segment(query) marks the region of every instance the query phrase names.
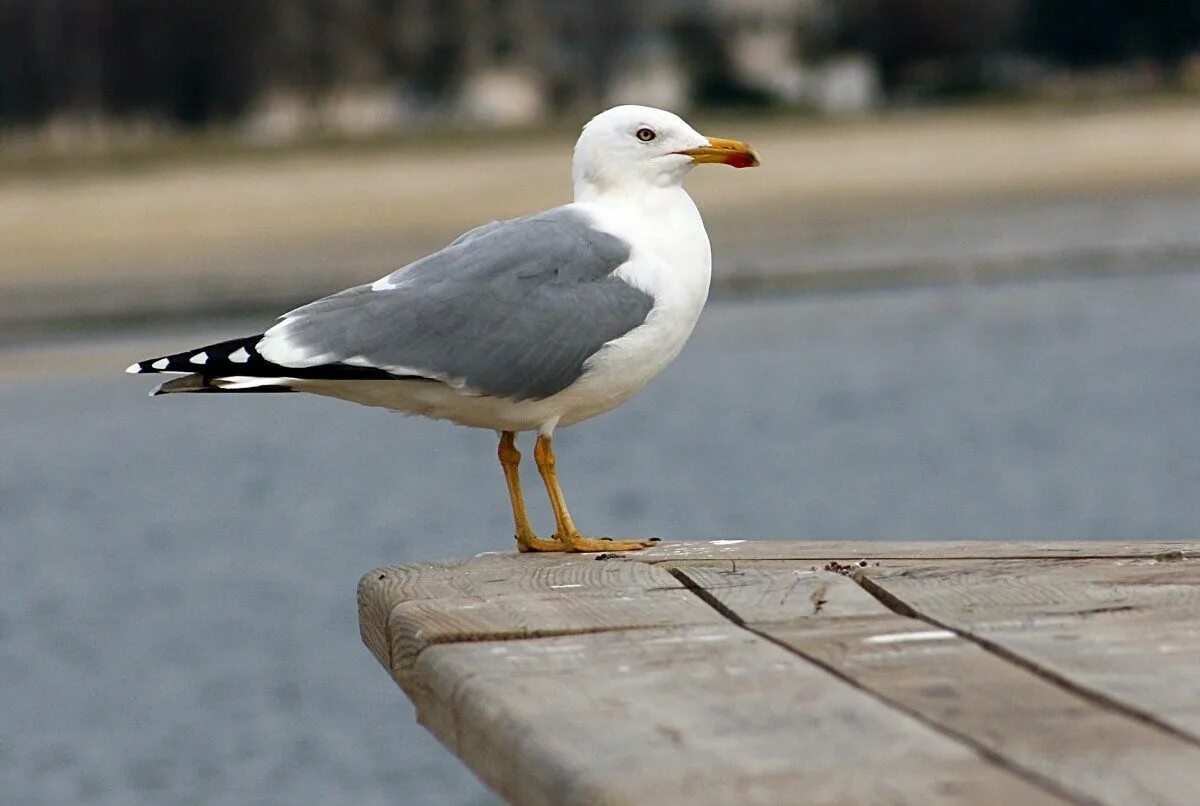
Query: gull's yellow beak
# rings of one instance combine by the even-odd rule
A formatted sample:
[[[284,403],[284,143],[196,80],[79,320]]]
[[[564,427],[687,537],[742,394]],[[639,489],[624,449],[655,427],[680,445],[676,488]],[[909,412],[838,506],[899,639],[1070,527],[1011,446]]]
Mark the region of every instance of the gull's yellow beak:
[[[748,145],[740,141],[713,137],[708,139],[709,145],[682,151],[678,153],[690,156],[695,163],[721,163],[730,165],[736,168],[757,167],[760,163],[759,158],[755,150]]]

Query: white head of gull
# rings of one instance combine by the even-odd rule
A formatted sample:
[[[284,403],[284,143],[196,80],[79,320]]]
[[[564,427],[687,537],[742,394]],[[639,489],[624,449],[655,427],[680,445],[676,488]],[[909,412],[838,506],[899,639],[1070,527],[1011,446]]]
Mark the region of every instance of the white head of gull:
[[[653,540],[596,540],[580,535],[569,515],[556,473],[552,437],[556,427],[571,425],[615,408],[657,376],[683,348],[707,299],[711,269],[710,243],[699,212],[681,183],[695,165],[709,162],[749,168],[759,164],[755,151],[741,142],[703,136],[673,113],[642,106],[620,106],[599,114],[584,127],[573,154],[574,202],[520,218],[490,223],[465,233],[443,249],[367,285],[351,288],[291,311],[263,333],[138,362],[128,372],[183,374],[155,389],[153,394],[307,392],[500,432],[499,457],[509,489],[518,548],[523,551],[617,551],[644,548]],[[538,538],[528,521],[519,480],[516,432],[537,431],[535,457],[555,514],[556,531],[551,539]]]
[[[605,194],[634,195],[648,193],[655,189],[678,187],[697,162],[723,162],[740,167],[750,167],[757,164],[757,155],[742,143],[701,135],[680,117],[667,111],[643,106],[627,105],[612,108],[598,115],[586,124],[575,146],[572,172],[576,202],[584,202]]]

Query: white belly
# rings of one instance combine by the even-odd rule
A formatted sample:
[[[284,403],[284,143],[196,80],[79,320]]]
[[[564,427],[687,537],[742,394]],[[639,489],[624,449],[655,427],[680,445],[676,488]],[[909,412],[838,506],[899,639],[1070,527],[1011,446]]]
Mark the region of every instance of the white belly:
[[[586,362],[583,375],[564,390],[548,398],[522,401],[466,393],[439,382],[401,381],[347,381],[293,380],[293,386],[298,390],[406,413],[451,421],[461,425],[499,430],[551,432],[557,425],[570,425],[609,411],[627,400],[661,372],[679,354],[700,313],[667,308],[654,308],[644,325],[606,345]]]

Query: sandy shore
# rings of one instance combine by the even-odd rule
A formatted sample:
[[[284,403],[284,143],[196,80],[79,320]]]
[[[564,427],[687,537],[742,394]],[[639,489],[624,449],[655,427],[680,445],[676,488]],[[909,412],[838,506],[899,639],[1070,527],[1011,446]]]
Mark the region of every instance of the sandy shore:
[[[946,272],[964,263],[1053,261],[1057,254],[1084,256],[1147,250],[1191,262],[1200,252],[1200,107],[1173,106],[1109,112],[1037,114],[1026,112],[949,113],[845,123],[697,122],[699,128],[753,142],[763,156],[764,168],[745,172],[698,170],[688,184],[706,214],[717,255],[717,283],[743,286],[761,276],[802,277],[849,269]],[[559,136],[479,146],[414,143],[381,152],[296,155],[264,162],[185,163],[118,175],[10,179],[0,189],[0,323],[131,314],[141,311],[270,306],[380,275],[486,220],[512,216],[563,202],[569,195],[569,141]]]

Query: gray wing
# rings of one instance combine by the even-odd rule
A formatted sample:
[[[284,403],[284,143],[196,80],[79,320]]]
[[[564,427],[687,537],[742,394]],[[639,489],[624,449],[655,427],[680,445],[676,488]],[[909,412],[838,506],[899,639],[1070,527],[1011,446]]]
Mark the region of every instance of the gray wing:
[[[582,376],[584,362],[604,345],[643,324],[653,305],[653,298],[612,273],[630,257],[630,246],[619,238],[592,228],[583,215],[563,207],[538,215],[485,225],[460,237],[447,248],[407,266],[372,285],[353,288],[294,310],[266,334],[258,349],[264,357],[281,365],[300,367],[335,364],[382,369],[397,375],[425,377],[450,383],[471,392],[517,399],[545,398],[560,391]]]
[[[478,236],[505,226],[521,219],[509,219],[511,220],[494,221],[481,225],[466,232],[460,235],[451,242],[448,246],[456,246],[464,243]]]

